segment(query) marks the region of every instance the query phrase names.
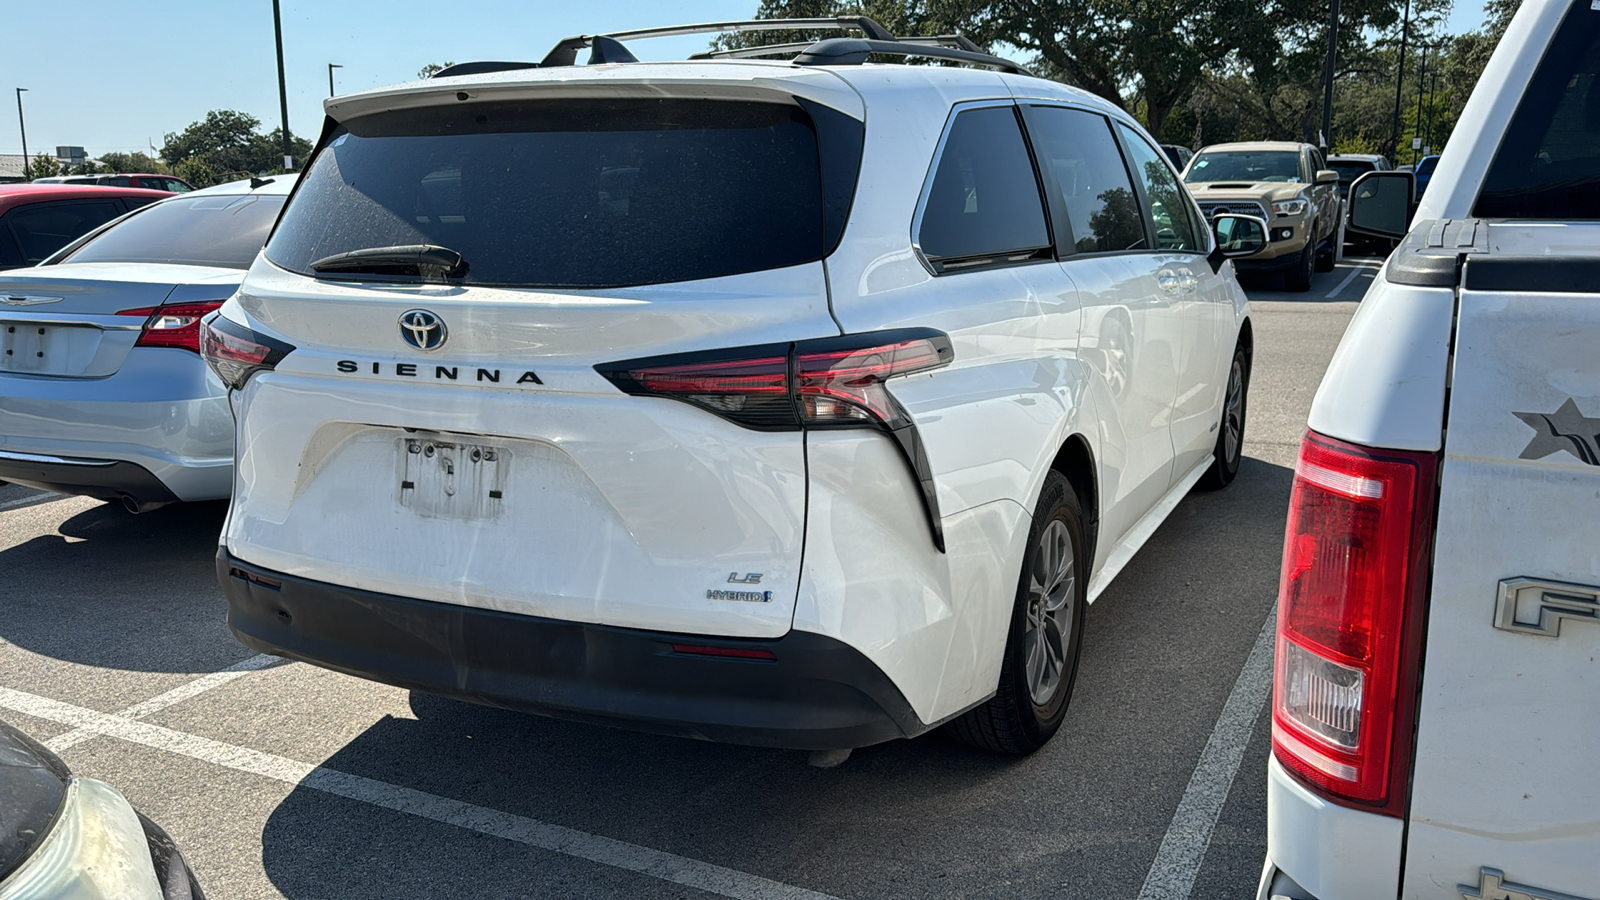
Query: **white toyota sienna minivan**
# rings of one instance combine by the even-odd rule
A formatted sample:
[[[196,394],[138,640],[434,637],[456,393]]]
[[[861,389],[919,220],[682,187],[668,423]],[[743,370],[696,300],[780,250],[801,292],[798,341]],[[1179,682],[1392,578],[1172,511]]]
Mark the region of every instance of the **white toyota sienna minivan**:
[[[250,647],[397,685],[530,712],[715,740],[804,749],[845,749],[923,733],[942,724],[975,745],[1018,754],[1040,747],[1060,725],[1073,686],[1086,608],[1194,485],[1225,486],[1239,468],[1252,349],[1247,303],[1227,259],[1259,251],[1266,225],[1243,215],[1204,220],[1154,141],[1124,112],[1094,96],[1029,75],[957,37],[898,41],[869,19],[751,22],[741,28],[845,27],[866,33],[786,50],[794,58],[638,63],[615,35],[564,40],[542,63],[457,65],[432,79],[328,100],[325,132],[260,260],[204,333],[206,356],[231,389],[237,420],[237,482],[217,561],[234,633]],[[925,56],[968,66],[867,64],[881,54]]]

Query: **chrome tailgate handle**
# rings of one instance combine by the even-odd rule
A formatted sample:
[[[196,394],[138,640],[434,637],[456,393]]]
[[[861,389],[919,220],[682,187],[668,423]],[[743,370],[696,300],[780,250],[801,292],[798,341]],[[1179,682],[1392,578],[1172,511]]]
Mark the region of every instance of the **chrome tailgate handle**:
[[[1494,623],[1496,628],[1516,633],[1553,637],[1559,637],[1562,619],[1600,621],[1600,588],[1588,586],[1526,578],[1514,578],[1500,581]]]

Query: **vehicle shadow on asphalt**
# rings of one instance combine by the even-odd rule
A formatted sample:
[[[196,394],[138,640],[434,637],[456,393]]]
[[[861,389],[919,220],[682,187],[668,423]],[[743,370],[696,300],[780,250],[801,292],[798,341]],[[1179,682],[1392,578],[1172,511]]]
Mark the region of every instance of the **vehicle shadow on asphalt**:
[[[326,768],[848,897],[1135,895],[1224,701],[1274,601],[1292,469],[1247,457],[1233,487],[1187,498],[1090,612],[1077,689],[1063,732],[1032,757],[1017,759],[975,751],[936,733],[859,750],[837,770],[810,769],[804,753],[720,745],[536,717],[412,693],[414,719],[385,717],[322,763]],[[273,810],[262,835],[263,864],[277,889],[293,900],[328,897],[707,896],[696,891],[463,831],[444,824],[351,801],[300,784]],[[1214,896],[1249,895],[1264,849],[1264,756],[1247,757],[1234,793],[1246,792],[1243,811],[1223,814],[1204,881]]]
[[[226,502],[175,504],[134,517],[116,504],[98,504],[63,521],[56,531],[0,551],[0,580],[7,595],[0,621],[0,640],[40,655],[89,666],[135,671],[180,673],[216,671],[250,654],[229,638],[214,568],[215,547],[227,506]]]

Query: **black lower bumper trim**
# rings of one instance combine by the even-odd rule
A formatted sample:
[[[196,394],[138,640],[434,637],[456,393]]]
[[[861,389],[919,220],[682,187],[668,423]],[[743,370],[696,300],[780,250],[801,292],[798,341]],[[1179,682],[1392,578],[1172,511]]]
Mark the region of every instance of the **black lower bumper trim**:
[[[885,673],[854,648],[829,637],[797,631],[769,640],[684,635],[569,622],[368,592],[290,576],[245,563],[219,547],[217,572],[229,606],[228,624],[240,642],[256,650],[403,687],[497,707],[637,730],[747,745],[813,750],[855,748],[928,731]],[[762,652],[770,660],[678,652],[673,644]]]
[[[1292,268],[1299,263],[1302,258],[1299,252],[1291,254],[1284,254],[1277,257],[1259,260],[1247,258],[1234,260],[1236,269],[1241,272],[1274,272],[1287,270]]]
[[[92,497],[103,500],[117,500],[128,496],[141,503],[171,503],[180,500],[153,473],[134,462],[119,461],[108,464],[80,464],[25,461],[0,457],[0,480],[38,489]]]

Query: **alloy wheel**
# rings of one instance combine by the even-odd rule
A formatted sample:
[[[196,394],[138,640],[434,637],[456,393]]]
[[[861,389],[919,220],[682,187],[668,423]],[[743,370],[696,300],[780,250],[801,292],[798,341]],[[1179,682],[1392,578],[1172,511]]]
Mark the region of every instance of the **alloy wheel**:
[[[1065,523],[1057,519],[1049,522],[1040,534],[1030,562],[1024,638],[1025,670],[1030,696],[1035,705],[1042,707],[1048,704],[1061,688],[1065,678],[1066,650],[1072,645],[1073,607],[1076,596],[1076,566],[1071,536]]]

